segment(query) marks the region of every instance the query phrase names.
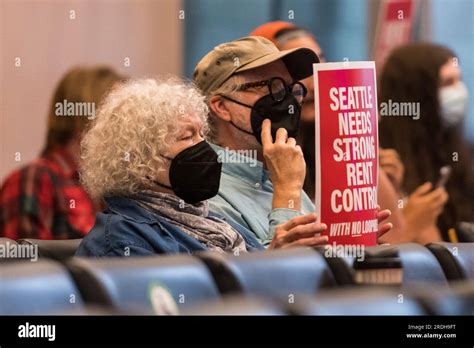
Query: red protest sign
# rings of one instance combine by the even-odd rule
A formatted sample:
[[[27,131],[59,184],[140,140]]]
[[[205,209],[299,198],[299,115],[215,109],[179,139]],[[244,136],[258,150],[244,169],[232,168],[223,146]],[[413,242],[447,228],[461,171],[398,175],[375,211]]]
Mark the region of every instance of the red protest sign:
[[[378,226],[376,217],[377,207],[378,163],[378,123],[375,66],[374,62],[346,62],[334,63],[314,64],[316,135],[316,212],[320,218],[328,227],[326,233],[329,237],[329,243],[346,244],[375,245]]]
[[[385,60],[393,49],[403,44],[410,42],[412,35],[412,30],[415,19],[415,11],[417,3],[415,0],[386,0],[381,2],[380,7],[375,37],[375,41],[373,49],[373,55],[379,71],[381,70]]]

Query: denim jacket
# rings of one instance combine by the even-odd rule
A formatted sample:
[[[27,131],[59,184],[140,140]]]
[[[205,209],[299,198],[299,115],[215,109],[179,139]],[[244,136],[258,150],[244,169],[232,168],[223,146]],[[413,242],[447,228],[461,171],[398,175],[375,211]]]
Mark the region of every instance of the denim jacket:
[[[187,234],[178,227],[159,215],[153,214],[139,205],[134,200],[123,197],[110,197],[106,199],[107,209],[103,212],[97,214],[95,225],[83,240],[76,252],[76,256],[93,256],[97,257],[110,256],[141,256],[157,254],[178,253],[186,253],[191,254],[208,249],[202,243]],[[233,228],[241,234],[245,241],[248,251],[260,250],[264,249],[251,232],[241,226],[230,221],[226,220]],[[216,214],[210,213],[211,216],[226,219]]]

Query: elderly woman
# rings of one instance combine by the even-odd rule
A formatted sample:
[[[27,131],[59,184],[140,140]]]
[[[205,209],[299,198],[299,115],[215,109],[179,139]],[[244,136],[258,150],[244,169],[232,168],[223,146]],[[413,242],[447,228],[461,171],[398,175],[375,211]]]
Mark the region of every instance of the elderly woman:
[[[128,256],[183,252],[192,253],[203,250],[240,253],[264,248],[248,230],[209,212],[207,200],[217,194],[220,180],[221,168],[217,155],[205,140],[208,110],[203,97],[194,87],[174,78],[160,82],[151,79],[131,81],[117,88],[107,96],[99,111],[92,127],[82,141],[82,181],[92,197],[105,199],[107,210],[98,214],[95,226],[84,239],[75,255],[84,256]],[[327,226],[317,221],[315,213],[294,218],[277,228],[269,249],[296,246],[311,246],[325,244],[328,236],[320,236]],[[381,227],[380,233],[387,231],[391,226]]]

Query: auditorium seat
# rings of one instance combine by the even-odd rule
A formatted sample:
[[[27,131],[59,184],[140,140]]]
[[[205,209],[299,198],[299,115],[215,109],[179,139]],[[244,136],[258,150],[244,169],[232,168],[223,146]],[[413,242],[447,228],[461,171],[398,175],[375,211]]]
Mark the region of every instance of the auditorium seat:
[[[459,223],[458,223],[455,230],[458,237],[459,242],[474,243],[474,222],[461,222]]]
[[[51,260],[40,260],[35,262],[27,261],[22,261],[5,263],[0,265],[0,315],[23,315],[56,314],[77,309],[83,305],[81,296],[73,280],[65,268],[60,264]]]
[[[405,243],[407,244],[385,245],[380,245],[366,248],[366,252],[370,252],[372,256],[377,255],[377,253],[383,254],[389,249],[397,251],[403,267],[403,276],[402,285],[405,286],[412,284],[421,282],[438,283],[447,283],[446,277],[438,261],[430,251],[422,245],[414,243]],[[346,258],[342,257],[325,257],[326,260],[336,279],[340,285],[349,285],[354,284],[354,273],[353,266],[355,258],[351,257]],[[325,255],[325,247],[315,248],[321,255]]]
[[[343,286],[350,286],[354,285],[354,273],[353,265],[356,258],[352,256],[340,257],[333,257],[334,253],[329,253],[328,257],[328,249],[335,249],[330,245],[325,246],[321,246],[315,247],[315,250],[323,256],[334,276],[334,278],[338,285]]]
[[[82,240],[83,239],[59,240],[51,240],[29,239],[19,239],[17,242],[24,245],[38,245],[39,257],[42,258],[50,258],[55,260],[62,261],[66,259],[74,256],[75,252]]]
[[[474,280],[474,243],[457,243],[439,242],[437,243],[432,243],[427,245],[427,248],[435,255],[442,267],[446,276],[450,281],[453,280],[470,279]]]
[[[438,286],[434,287],[420,286],[411,287],[406,290],[410,297],[417,299],[426,309],[428,314],[433,315],[474,315],[474,281],[453,281],[448,285]]]
[[[167,256],[108,258],[101,259],[74,257],[66,262],[85,300],[89,303],[110,306],[117,310],[132,311],[145,311],[160,314],[164,311],[170,310],[175,311],[194,303],[219,297],[219,293],[212,277],[203,263],[197,258],[187,255],[173,255]]]
[[[388,288],[370,287],[365,287],[357,287],[336,289],[329,291],[322,291],[312,298],[306,297],[300,298],[293,304],[294,310],[297,314],[304,315],[411,315],[422,315],[426,314],[424,308],[414,299],[393,289]]]
[[[205,262],[211,271],[221,292],[225,294],[234,293],[241,293],[264,296],[288,297],[297,293],[313,294],[321,288],[334,286],[335,282],[332,274],[322,256],[310,248],[292,248],[270,251],[264,251],[242,254],[238,256],[230,254],[221,254],[206,252],[197,255]]]
[[[287,306],[279,302],[260,297],[246,297],[232,296],[223,300],[199,303],[199,304],[192,306],[181,313],[183,315],[263,315],[267,316],[272,315],[288,315]]]

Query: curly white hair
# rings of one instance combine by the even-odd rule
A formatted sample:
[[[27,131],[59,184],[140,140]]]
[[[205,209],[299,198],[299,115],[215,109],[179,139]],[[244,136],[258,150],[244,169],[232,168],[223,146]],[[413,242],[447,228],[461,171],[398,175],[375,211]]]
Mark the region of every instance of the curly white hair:
[[[179,119],[190,117],[197,117],[202,121],[204,134],[208,132],[208,109],[204,97],[194,85],[174,77],[160,80],[154,79],[144,79],[130,80],[112,90],[102,102],[91,127],[84,136],[81,145],[81,181],[91,196],[96,200],[111,195],[120,195],[127,196],[135,193],[143,186],[149,185],[166,160],[159,154],[166,153],[174,134],[179,131]]]

